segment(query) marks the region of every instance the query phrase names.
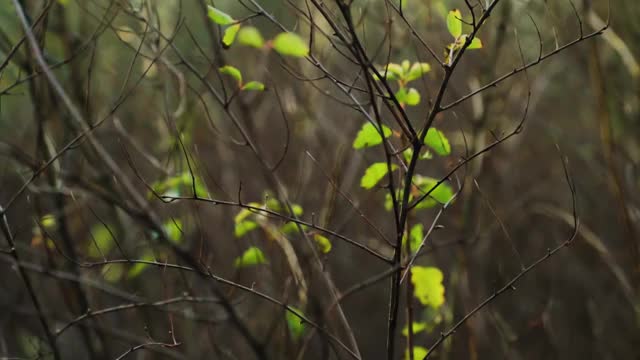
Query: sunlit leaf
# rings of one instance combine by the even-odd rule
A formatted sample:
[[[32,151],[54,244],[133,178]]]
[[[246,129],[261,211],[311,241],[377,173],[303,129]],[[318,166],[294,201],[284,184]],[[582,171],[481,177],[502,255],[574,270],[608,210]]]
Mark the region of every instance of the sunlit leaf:
[[[398,64],[392,63],[390,63],[381,70],[378,72],[384,77],[386,73],[386,79],[389,80],[398,80],[404,77],[404,74],[402,66]]]
[[[378,130],[372,123],[366,122],[362,127],[358,133],[353,143],[353,149],[360,149],[377,145],[382,143],[383,139]],[[384,125],[382,125],[382,130],[384,138],[387,138],[392,135],[391,129]]]
[[[423,331],[427,328],[427,324],[424,322],[413,322],[412,325],[412,331],[414,335]],[[404,336],[408,336],[409,330],[407,325],[406,324],[402,331],[402,335]],[[419,357],[415,359],[422,359]]]
[[[131,279],[136,277],[138,276],[146,269],[150,266],[149,264],[140,262],[137,262],[130,268],[127,274],[127,278]],[[145,261],[155,261],[155,257],[153,253],[150,251],[146,251],[140,260]]]
[[[50,229],[56,227],[57,223],[55,215],[51,214],[48,214],[41,217],[40,224],[46,229]]]
[[[88,249],[88,255],[92,257],[100,257],[103,255],[107,255],[115,245],[115,242],[111,234],[107,228],[103,224],[99,224],[92,227],[91,232],[91,236],[88,241],[89,244]]]
[[[257,228],[258,226],[259,225],[255,222],[250,220],[245,220],[243,221],[235,224],[235,228],[234,233],[235,237],[239,238],[243,236],[247,233]]]
[[[361,186],[366,189],[370,189],[374,187],[388,172],[388,168],[387,163],[380,162],[373,164],[367,168],[364,175],[361,179]],[[391,171],[397,169],[397,165],[393,164],[391,166]]]
[[[209,5],[208,6],[208,16],[211,20],[220,25],[227,25],[233,23],[235,20],[229,15],[220,10]]]
[[[224,67],[219,68],[219,72],[230,76],[234,78],[238,83],[238,84],[242,83],[242,75],[240,71],[240,70],[233,66],[229,65],[222,66]]]
[[[163,226],[166,233],[170,241],[176,244],[182,243],[183,237],[183,232],[182,228],[183,228],[181,220],[177,219],[171,219],[165,222]]]
[[[240,29],[237,35],[237,39],[238,43],[242,45],[249,46],[257,48],[262,48],[264,45],[264,40],[261,34],[258,29],[252,26],[245,26]]]
[[[303,209],[300,205],[296,204],[292,204],[291,207],[295,216],[301,216],[303,213]]]
[[[425,348],[420,346],[414,346],[413,349],[413,359],[418,360],[424,359],[427,355],[429,351]],[[405,353],[405,360],[407,360],[411,359],[408,349]]]
[[[403,156],[405,160],[407,163],[410,162],[411,159],[413,155],[413,149],[410,147],[407,148],[407,149],[403,151]]]
[[[483,48],[483,46],[482,42],[479,38],[475,37],[474,37],[471,42],[467,49],[471,49],[471,50],[475,49],[479,49]]]
[[[412,253],[415,253],[418,249],[421,244],[424,237],[424,228],[422,224],[416,224],[411,228],[409,236],[410,242],[410,248]]]
[[[243,208],[243,209],[239,211],[237,215],[234,218],[234,223],[239,223],[246,219],[250,215],[258,213],[258,211],[256,210],[251,209],[247,208]],[[261,206],[261,204],[254,202],[250,202],[252,203],[247,204],[248,206],[255,207],[257,208]]]
[[[411,64],[409,60],[403,60],[401,64],[402,68],[402,70],[403,74],[407,74],[409,72]]]
[[[417,175],[414,178],[413,182],[421,191],[421,193],[429,193],[431,194],[416,206],[416,209],[421,209],[430,208],[436,206],[438,203],[443,204],[447,203],[454,195],[452,188],[446,183],[437,184],[439,180],[434,178]]]
[[[450,154],[451,150],[449,141],[442,131],[432,127],[428,131],[425,137],[424,144],[426,145],[438,154],[442,156]]]
[[[444,294],[445,290],[443,284],[443,274],[437,267],[429,267],[415,266],[410,270],[412,271],[411,280],[414,286],[414,295],[423,305],[438,309],[444,302]]]
[[[155,182],[151,186],[154,192],[162,196],[179,196],[183,193],[182,189],[186,187],[187,193],[193,193],[194,186],[198,196],[204,196],[207,194],[207,190],[201,178],[196,176],[193,177],[189,171],[185,171],[184,173],[169,177],[167,179]],[[153,197],[153,192],[149,191],[147,195],[149,198]],[[195,177],[195,186],[192,184]]]
[[[449,33],[455,38],[459,38],[462,34],[462,15],[459,9],[454,9],[449,12],[446,20],[447,26]]]
[[[330,252],[332,248],[332,245],[329,239],[319,234],[314,234],[313,238],[316,243],[317,246],[320,251],[325,254]]]
[[[406,94],[405,101],[404,101],[407,105],[411,106],[415,106],[419,104],[421,100],[421,97],[419,92],[414,88],[409,88],[409,89]]]
[[[305,325],[301,318],[300,318],[290,311],[286,311],[285,318],[291,335],[293,339],[299,339],[303,334],[305,330]],[[290,306],[290,308],[298,313],[302,314],[302,312],[298,309]]]
[[[405,80],[408,81],[412,81],[417,79],[423,76],[431,70],[430,64],[426,63],[414,63],[408,73]]]
[[[288,32],[284,32],[276,36],[273,40],[272,45],[275,50],[282,55],[290,56],[295,57],[303,57],[308,55],[309,51],[308,45],[301,37],[294,33]]]
[[[242,90],[249,91],[263,91],[265,90],[265,86],[263,83],[256,81],[252,81],[248,82],[242,86]]]
[[[236,258],[234,262],[234,266],[238,268],[258,265],[268,263],[263,253],[259,248],[255,247],[251,247],[245,251],[240,257]]]
[[[224,30],[224,32],[222,42],[224,48],[228,48],[234,43],[237,34],[240,29],[241,25],[239,24],[234,24],[236,25],[231,25]]]
[[[124,273],[124,264],[106,264],[102,269],[102,275],[105,280],[112,283],[115,283],[119,281]]]

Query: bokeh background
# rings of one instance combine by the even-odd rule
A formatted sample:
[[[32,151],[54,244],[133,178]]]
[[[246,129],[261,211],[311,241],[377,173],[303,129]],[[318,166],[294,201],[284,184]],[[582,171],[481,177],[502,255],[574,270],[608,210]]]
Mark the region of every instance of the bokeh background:
[[[46,9],[43,23],[34,29],[54,73],[92,131],[94,138],[117,164],[118,176],[87,138],[72,142],[82,129],[46,81],[23,40],[24,33],[11,0],[0,1],[0,206],[11,204],[6,214],[18,254],[53,333],[87,311],[193,295],[204,300],[131,308],[81,320],[55,338],[64,359],[114,359],[140,343],[178,341],[179,347],[150,346],[127,355],[141,359],[252,359],[255,355],[217,298],[223,293],[242,321],[267,348],[270,359],[348,358],[308,326],[299,339],[289,330],[280,306],[182,270],[122,263],[90,266],[92,262],[132,258],[189,265],[175,251],[185,251],[215,274],[264,292],[286,303],[300,306],[300,284],[278,242],[266,231],[254,231],[239,238],[233,234],[238,207],[188,200],[165,203],[149,195],[149,186],[194,172],[199,187],[213,199],[261,203],[279,197],[273,175],[246,145],[223,107],[209,92],[233,92],[233,80],[217,73],[217,68],[229,63],[241,70],[245,79],[265,82],[268,91],[239,93],[228,108],[247,130],[268,165],[283,159],[276,171],[291,201],[303,208],[302,219],[328,228],[390,257],[392,249],[378,237],[371,224],[392,239],[395,229],[393,215],[384,208],[385,189],[363,190],[358,183],[367,165],[385,158],[379,147],[355,152],[351,143],[366,119],[350,105],[351,99],[309,62],[243,46],[221,47],[219,27],[207,18],[206,5],[213,5],[261,30],[266,39],[282,31],[265,16],[251,16],[257,3],[284,27],[307,37],[310,30],[299,11],[321,17],[310,1],[180,1],[108,0],[20,1],[32,22]],[[572,195],[562,165],[566,159],[576,198],[580,226],[575,241],[529,273],[515,286],[470,319],[433,354],[438,359],[640,359],[640,237],[640,139],[639,76],[640,6],[633,0],[590,1],[502,0],[479,35],[485,47],[465,54],[444,97],[446,104],[536,58],[541,45],[546,54],[610,22],[604,34],[581,42],[438,116],[435,123],[450,139],[453,154],[420,163],[419,172],[439,179],[463,158],[513,130],[527,111],[523,131],[458,170],[450,181],[455,188],[464,185],[457,199],[445,211],[418,264],[438,267],[444,275],[445,303],[437,312],[438,324],[430,331],[417,334],[413,341],[427,348],[447,329],[531,263],[573,235]],[[324,317],[334,295],[387,270],[389,266],[333,236],[331,252],[321,255],[321,271],[298,232],[283,235],[295,250],[308,289],[304,313],[342,338],[347,336],[335,311]],[[444,73],[386,0],[355,0],[352,5],[363,44],[377,65],[404,60],[430,62],[433,70],[416,85],[422,95],[421,105],[406,109],[414,124],[421,124]],[[3,236],[0,266],[0,356],[15,358],[51,358],[46,335]],[[341,305],[364,360],[385,358],[389,293],[388,281],[379,281],[346,298]],[[467,9],[463,0],[405,0],[403,11],[415,30],[439,55],[449,41],[444,18],[450,8]],[[321,35],[312,47],[323,67],[347,84],[364,87],[358,65],[347,60]],[[269,264],[238,269],[233,262],[249,245],[262,247]],[[173,247],[159,243],[149,215],[152,211],[173,237]],[[439,208],[418,212],[411,221],[430,226]],[[67,145],[66,150],[21,191],[34,172]],[[398,332],[397,359],[404,356],[405,338]],[[149,204],[141,209],[131,196],[131,189]],[[341,18],[334,1],[325,1],[327,10]],[[354,97],[366,103],[367,95],[353,90]],[[189,196],[191,186],[181,186],[182,195]],[[122,175],[131,181],[132,189],[121,182]],[[317,25],[332,36],[325,22]]]

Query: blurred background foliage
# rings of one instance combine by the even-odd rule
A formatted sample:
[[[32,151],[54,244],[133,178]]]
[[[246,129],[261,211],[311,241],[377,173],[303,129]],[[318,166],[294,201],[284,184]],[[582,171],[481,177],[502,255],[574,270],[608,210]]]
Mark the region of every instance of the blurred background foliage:
[[[580,226],[577,241],[526,276],[519,285],[469,320],[434,356],[439,359],[640,359],[639,243],[640,131],[639,104],[640,6],[633,0],[590,1],[503,0],[479,35],[485,47],[464,55],[443,102],[448,103],[536,58],[541,44],[544,54],[596,29],[610,19],[610,28],[602,35],[573,47],[441,114],[434,123],[451,141],[452,155],[421,162],[419,173],[440,179],[465,155],[474,153],[519,124],[531,91],[524,131],[459,170],[451,184],[464,184],[463,191],[442,217],[419,264],[438,267],[444,275],[445,302],[435,315],[426,307],[422,318],[440,317],[432,329],[416,335],[414,342],[428,348],[438,336],[521,270],[572,234],[571,197],[561,163],[565,156],[576,188]],[[192,201],[160,202],[149,190],[185,196],[198,195],[229,201],[265,203],[267,194],[277,198],[274,182],[248,147],[236,144],[243,138],[224,110],[230,108],[254,140],[267,163],[273,164],[286,152],[277,173],[304,220],[325,226],[390,257],[390,248],[372,232],[371,223],[393,238],[394,219],[384,206],[384,189],[362,190],[359,181],[367,166],[384,158],[379,147],[354,152],[352,142],[366,119],[349,105],[350,98],[308,61],[283,57],[264,49],[220,45],[221,28],[209,20],[205,5],[212,5],[258,28],[267,40],[283,31],[264,17],[252,17],[253,1],[60,0],[52,4],[44,26],[35,27],[48,62],[101,143],[157,214],[175,247],[190,253],[215,273],[300,307],[299,284],[268,225],[237,238],[239,208]],[[55,249],[60,246],[83,262],[132,258],[180,263],[173,247],[157,243],[158,235],[135,210],[120,183],[86,140],[75,143],[16,199],[7,214],[20,253],[54,330],[86,311],[140,301],[151,302],[182,295],[213,296],[203,279],[190,273],[140,265],[76,266]],[[0,205],[6,205],[36,169],[81,132],[41,74],[32,75],[36,66],[25,44],[12,51],[25,35],[10,0],[0,2],[0,159]],[[184,344],[175,348],[151,347],[141,358],[251,358],[252,354],[219,305],[208,303],[190,303],[180,306],[142,308],[105,315],[65,331],[57,340],[64,359],[113,358],[150,338],[167,338],[167,328]],[[421,124],[444,74],[402,19],[382,0],[355,0],[351,6],[362,42],[378,67],[405,60],[430,63],[433,70],[415,83],[423,102],[405,110],[416,124]],[[339,292],[388,269],[383,263],[333,237],[330,252],[322,255],[323,273],[311,271],[311,256],[301,250],[304,238],[295,230],[284,235],[297,253],[308,291],[304,312],[344,337],[335,315],[322,317],[332,298],[321,277],[328,273]],[[285,322],[282,309],[253,296],[224,289],[243,319],[277,358],[336,358],[322,338]],[[46,339],[9,255],[0,255],[0,355],[35,358],[47,353]],[[383,280],[345,299],[342,306],[364,359],[380,359],[385,351],[389,284]],[[450,8],[467,9],[463,0],[404,0],[402,10],[415,31],[441,56],[450,39],[444,20]],[[341,80],[364,87],[359,65],[347,61],[325,37],[316,36],[311,51],[324,68]],[[306,1],[255,0],[283,26],[307,39],[310,29],[298,11],[308,12]],[[239,93],[230,104],[222,104],[209,95],[211,85],[220,94],[234,91],[233,78],[218,75],[217,68],[229,64],[241,70],[244,79],[262,81],[268,91]],[[26,0],[21,2],[32,20],[48,5],[46,1]],[[436,208],[420,212],[412,221],[428,227],[436,214]],[[370,224],[337,191],[334,184],[358,206]],[[332,37],[329,25],[319,20],[318,27]],[[325,1],[327,8],[339,17],[334,1]],[[88,304],[82,304],[76,292],[84,292]],[[405,349],[400,333],[398,359]],[[195,67],[206,83],[187,68]],[[239,258],[252,266],[237,267]],[[262,253],[245,252],[258,246]]]

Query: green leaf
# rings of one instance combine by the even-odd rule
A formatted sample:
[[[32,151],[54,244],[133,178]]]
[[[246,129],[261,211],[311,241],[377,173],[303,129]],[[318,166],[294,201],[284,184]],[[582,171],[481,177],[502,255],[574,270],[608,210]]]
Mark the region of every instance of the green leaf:
[[[467,49],[473,50],[474,49],[479,49],[483,48],[483,46],[482,42],[479,38],[475,37],[474,37],[471,42]]]
[[[460,10],[456,9],[449,11],[446,21],[448,30],[453,37],[456,38],[460,37],[462,33],[462,20],[461,22],[462,16]]]
[[[174,244],[178,244],[182,243],[183,233],[182,228],[183,228],[181,220],[177,219],[171,219],[163,224],[164,229],[170,241],[174,243]]]
[[[403,74],[407,74],[409,72],[411,64],[409,60],[403,60],[401,64],[402,68]]]
[[[297,224],[294,222],[287,222],[287,223],[280,227],[280,231],[285,234],[289,234],[295,232],[299,231],[298,230]]]
[[[378,128],[371,123],[367,122],[362,127],[358,133],[353,143],[353,149],[360,149],[377,145],[382,143],[383,139],[380,134]],[[382,124],[382,132],[385,139],[391,136],[392,132],[390,128]]]
[[[204,196],[207,194],[207,190],[201,178],[197,176],[192,177],[189,171],[182,172],[183,173],[170,177],[163,181],[156,182],[152,185],[152,189],[161,196],[179,196],[184,192],[183,189],[186,189],[186,193],[192,194],[194,187],[197,195],[200,196]],[[154,193],[149,192],[147,197],[152,197]],[[195,177],[195,187],[193,184],[194,179]]]
[[[225,49],[230,47],[233,43],[235,40],[237,34],[240,29],[241,25],[239,24],[234,24],[236,25],[231,25],[224,30],[223,38],[222,40],[223,46]]]
[[[442,183],[436,187],[438,180],[434,178],[415,175],[413,181],[414,184],[419,187],[422,193],[426,193],[430,192],[430,195],[421,202],[416,205],[416,209],[422,209],[434,207],[439,203],[444,204],[446,203],[453,197],[454,193],[451,187],[447,183]]]
[[[314,234],[313,238],[316,243],[317,246],[320,251],[325,254],[330,252],[332,248],[332,245],[329,239],[319,234]]]
[[[402,66],[398,64],[393,63],[389,63],[386,67],[379,71],[381,75],[385,75],[386,72],[386,79],[389,80],[398,80],[404,77],[404,72]]]
[[[442,156],[450,154],[451,150],[450,144],[446,136],[441,131],[437,129],[432,127],[428,131],[425,137],[424,144],[435,151],[438,155]]]
[[[433,158],[433,154],[428,150],[425,151],[425,152],[421,154],[419,158],[420,160],[431,159]]]
[[[444,294],[445,290],[443,284],[443,274],[437,267],[427,267],[415,266],[410,270],[412,271],[411,280],[414,286],[414,296],[424,305],[437,309],[445,302]]]
[[[303,57],[308,55],[309,51],[308,45],[301,37],[294,33],[289,32],[281,33],[275,37],[272,43],[273,48],[282,55],[296,57]]]
[[[427,63],[414,63],[405,79],[407,82],[415,80],[421,77],[425,74],[429,72],[431,69],[430,65]]]
[[[421,244],[424,237],[424,228],[422,224],[416,224],[411,228],[409,237],[410,241],[410,248],[412,253],[415,253],[418,249]]]
[[[380,162],[373,164],[367,168],[364,175],[361,179],[361,186],[366,189],[370,189],[374,187],[388,172],[388,168],[387,163]],[[398,169],[397,165],[393,164],[392,163],[391,168],[392,171]]]
[[[242,83],[242,75],[239,69],[238,69],[233,66],[229,65],[226,65],[218,69],[220,73],[228,75],[232,77],[240,84]]]
[[[421,100],[421,98],[420,94],[416,89],[412,88],[410,88],[406,94],[405,103],[410,106],[415,106],[419,104]]]
[[[407,163],[409,163],[413,155],[413,149],[410,147],[407,148],[407,149],[403,151],[403,155],[404,159]]]
[[[40,220],[40,224],[46,229],[51,229],[56,227],[57,223],[55,215],[51,214],[45,214]]]
[[[121,278],[124,273],[124,264],[107,264],[102,268],[101,272],[104,279],[109,282],[114,283],[118,282]]]
[[[225,13],[218,9],[211,6],[208,6],[208,16],[211,20],[220,25],[227,25],[233,23],[235,20],[229,15]]]
[[[247,233],[257,228],[258,226],[259,225],[255,222],[250,220],[245,220],[235,224],[235,226],[234,233],[235,237],[239,238],[243,236]]]
[[[127,274],[127,278],[130,279],[134,278],[138,276],[146,269],[150,266],[150,265],[146,263],[142,263],[138,262],[139,263],[136,263],[132,266]],[[140,260],[147,261],[155,261],[155,257],[151,251],[146,251]]]
[[[263,83],[256,81],[251,81],[242,86],[242,90],[247,91],[263,91],[265,90],[265,86]]]
[[[413,359],[418,360],[424,359],[427,355],[429,351],[425,348],[420,346],[414,346],[413,349]],[[408,349],[405,354],[405,360],[411,359]]]
[[[423,331],[427,328],[427,324],[424,322],[413,322],[412,327],[413,334],[415,334],[419,333]],[[404,336],[408,336],[409,328],[408,330],[408,325],[405,325],[405,326],[402,331],[402,335]],[[422,358],[418,357],[414,359],[420,359]]]
[[[245,26],[241,28],[237,35],[237,41],[242,45],[249,46],[257,48],[262,48],[264,45],[264,40],[261,34],[257,28],[250,26]]]
[[[255,247],[251,247],[245,251],[241,256],[235,259],[234,264],[235,268],[239,268],[251,266],[263,264],[268,263],[263,253],[259,248]]]
[[[300,205],[296,204],[292,204],[291,207],[295,216],[301,216],[303,213],[303,209]]]
[[[287,310],[285,316],[286,321],[291,335],[295,340],[299,339],[303,334],[305,330],[305,325],[302,319],[291,312],[292,311]],[[303,314],[300,310],[289,305],[290,308],[298,313]]]
[[[115,242],[111,234],[107,228],[103,224],[99,224],[91,227],[91,237],[89,240],[88,255],[91,257],[102,257],[103,254],[107,255],[115,245]]]

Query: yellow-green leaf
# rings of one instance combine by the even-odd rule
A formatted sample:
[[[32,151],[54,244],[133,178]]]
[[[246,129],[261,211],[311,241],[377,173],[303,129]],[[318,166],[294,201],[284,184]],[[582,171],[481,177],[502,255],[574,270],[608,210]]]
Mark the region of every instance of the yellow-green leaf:
[[[332,245],[329,239],[319,234],[314,234],[313,238],[316,243],[317,246],[320,251],[325,254],[330,252],[332,248]]]
[[[405,101],[404,101],[407,105],[411,106],[415,106],[419,104],[421,100],[421,97],[419,92],[414,88],[409,88],[409,89],[406,94]]]
[[[374,146],[382,143],[383,139],[378,130],[376,126],[368,122],[362,126],[353,143],[353,149],[359,149]],[[382,131],[384,138],[388,138],[392,133],[391,129],[383,124],[382,127]]]
[[[409,72],[405,80],[408,81],[406,82],[415,80],[423,76],[431,70],[430,64],[426,63],[414,63],[409,71]]]
[[[436,152],[437,154],[442,156],[450,154],[451,150],[450,144],[447,138],[442,131],[432,127],[428,131],[425,137],[424,144]]]
[[[89,256],[94,257],[100,257],[104,254],[106,256],[115,245],[115,242],[111,234],[107,228],[103,224],[99,224],[92,227],[91,232],[91,236],[88,242],[89,243],[88,252]]]
[[[418,249],[421,244],[424,237],[424,228],[422,224],[417,224],[412,227],[409,237],[410,241],[410,248],[412,253],[415,253]]]
[[[261,34],[258,29],[252,26],[246,26],[241,28],[237,35],[237,41],[242,45],[249,46],[257,48],[262,48],[264,45],[264,40]]]
[[[229,15],[225,13],[218,9],[211,6],[208,6],[208,16],[211,20],[220,25],[227,25],[233,23],[235,20]]]
[[[276,36],[273,40],[272,45],[275,50],[282,55],[296,57],[303,57],[308,55],[309,51],[308,45],[301,37],[294,33],[288,32],[284,32]]]
[[[233,66],[229,65],[226,65],[218,69],[220,73],[228,75],[232,77],[240,84],[242,83],[242,75],[239,69],[238,69]]]
[[[183,233],[182,227],[183,228],[181,220],[177,219],[171,219],[165,222],[163,226],[166,233],[170,241],[176,244],[182,243]]]
[[[263,91],[265,90],[265,86],[263,83],[256,81],[251,81],[242,86],[242,90],[249,91]]]
[[[56,218],[53,214],[47,214],[42,217],[40,221],[41,225],[46,229],[50,229],[56,227],[57,223]]]
[[[384,77],[386,73],[386,79],[389,80],[398,80],[404,77],[404,72],[402,66],[398,64],[393,63],[389,63],[386,67],[379,71]]]
[[[483,46],[482,42],[479,38],[475,37],[474,37],[471,42],[467,49],[471,49],[471,50],[475,49],[479,49],[483,48]]]
[[[237,34],[240,29],[241,25],[239,24],[234,24],[236,25],[231,25],[224,30],[224,33],[222,41],[223,45],[224,48],[228,48],[232,45],[235,40]]]
[[[448,13],[446,21],[448,30],[453,37],[456,38],[460,37],[462,34],[462,15],[459,9],[454,9]]]
[[[140,262],[136,263],[132,266],[127,274],[127,278],[131,279],[136,277],[140,275],[145,269],[149,267],[149,264]],[[150,251],[146,251],[140,260],[147,261],[155,261],[155,257],[153,253]]]
[[[412,327],[413,334],[415,334],[419,333],[423,331],[427,328],[427,324],[424,322],[413,322]],[[404,336],[408,336],[409,328],[408,330],[408,325],[405,325],[405,326],[402,331],[402,335]],[[415,359],[421,359],[419,357]]]
[[[438,180],[434,178],[416,175],[413,180],[414,184],[419,187],[421,193],[430,193],[430,195],[421,202],[416,205],[416,209],[421,209],[430,208],[437,205],[438,203],[443,204],[447,203],[454,195],[452,188],[444,182],[437,186]]]
[[[364,175],[361,179],[361,186],[366,189],[370,189],[374,187],[388,172],[388,168],[387,163],[380,162],[373,164],[367,168]],[[391,168],[392,171],[398,169],[397,165],[393,164],[392,163]]]
[[[423,305],[438,309],[444,302],[444,294],[445,290],[443,284],[443,274],[438,268],[432,267],[427,267],[415,266],[411,269],[412,273],[411,280],[414,286],[414,295]]]
[[[106,264],[102,269],[102,275],[105,280],[112,283],[115,283],[119,281],[124,273],[124,264]]]
[[[420,346],[414,346],[413,349],[413,359],[418,360],[424,359],[427,355],[429,351],[425,348]],[[411,359],[408,349],[405,354],[405,360]]]
[[[251,247],[245,251],[241,256],[235,259],[234,264],[235,267],[238,268],[263,264],[268,263],[263,253],[259,248],[255,247]]]
[[[290,311],[287,310],[285,316],[288,327],[292,337],[296,340],[299,339],[304,332],[305,328],[305,324],[303,323],[302,319]],[[298,313],[302,314],[302,312],[298,309],[290,306],[290,308]]]
[[[259,225],[255,222],[250,220],[245,220],[235,224],[235,228],[234,233],[235,237],[239,238],[243,236],[247,233],[257,228],[258,226]]]

